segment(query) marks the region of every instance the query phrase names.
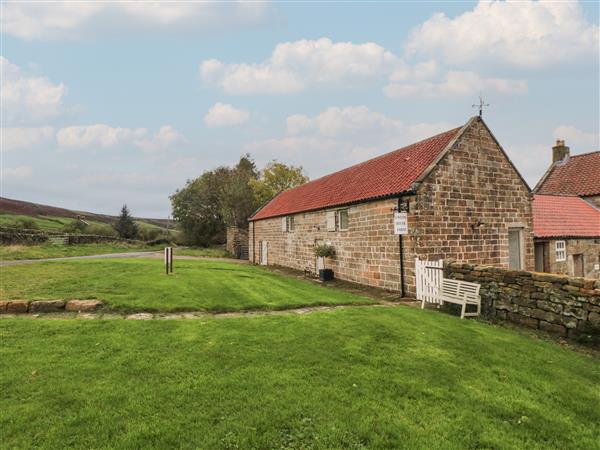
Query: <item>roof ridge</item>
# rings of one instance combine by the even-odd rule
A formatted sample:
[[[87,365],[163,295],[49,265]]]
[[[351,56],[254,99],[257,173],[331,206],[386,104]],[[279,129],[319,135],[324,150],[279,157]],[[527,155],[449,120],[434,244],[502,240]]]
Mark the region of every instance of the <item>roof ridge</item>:
[[[576,154],[574,155],[570,155],[569,158],[570,159],[583,156],[587,156],[595,154],[600,154],[600,150],[596,151],[592,151],[583,153]]]

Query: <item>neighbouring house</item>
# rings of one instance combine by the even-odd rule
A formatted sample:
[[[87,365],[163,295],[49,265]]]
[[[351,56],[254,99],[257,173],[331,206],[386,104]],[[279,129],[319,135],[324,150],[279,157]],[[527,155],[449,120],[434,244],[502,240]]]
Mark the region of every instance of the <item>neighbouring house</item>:
[[[278,265],[315,272],[322,262],[314,256],[314,246],[325,243],[333,246],[336,255],[323,263],[342,279],[408,294],[415,294],[415,257],[425,260],[448,259],[518,269],[534,269],[532,204],[530,189],[482,119],[474,116],[464,125],[283,192],[274,198],[250,218],[249,239],[249,258],[251,262],[269,265]],[[407,235],[395,235],[394,218],[397,211],[405,211],[408,227]]]
[[[535,269],[539,272],[546,272],[591,278],[600,278],[600,211],[596,208],[578,196],[541,195],[535,194],[533,202],[534,231],[535,247]]]
[[[600,278],[600,151],[571,156],[569,147],[565,145],[564,140],[557,140],[553,149],[553,159],[551,165],[535,188],[533,211],[534,215],[534,226],[536,270],[567,275],[592,278]]]
[[[550,195],[575,195],[600,208],[600,151],[570,156],[570,148],[566,146],[564,140],[557,140],[556,145],[552,148],[553,154],[552,164],[540,180],[534,189],[535,194]]]

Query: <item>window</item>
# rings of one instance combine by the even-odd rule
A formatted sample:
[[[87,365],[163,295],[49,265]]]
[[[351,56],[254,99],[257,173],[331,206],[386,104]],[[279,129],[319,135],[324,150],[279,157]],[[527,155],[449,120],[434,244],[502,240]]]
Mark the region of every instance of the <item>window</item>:
[[[282,224],[281,228],[283,232],[290,232],[294,231],[294,225],[295,227],[294,220],[294,216],[284,216],[286,217],[282,217]]]
[[[349,210],[345,209],[343,210],[339,210],[338,213],[338,220],[339,230],[343,231],[348,230],[348,211]]]
[[[344,231],[348,230],[349,221],[348,216],[348,209],[342,209],[344,210],[327,211],[326,215],[327,227],[327,231]]]
[[[556,257],[556,261],[559,262],[566,261],[566,242],[564,241],[556,241],[555,245]]]

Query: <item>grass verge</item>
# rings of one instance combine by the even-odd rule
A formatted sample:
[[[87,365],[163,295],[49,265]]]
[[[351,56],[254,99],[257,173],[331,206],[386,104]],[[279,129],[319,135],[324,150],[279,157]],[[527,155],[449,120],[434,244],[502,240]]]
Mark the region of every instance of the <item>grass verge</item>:
[[[248,309],[285,309],[304,306],[347,304],[368,304],[374,302],[365,297],[333,289],[305,280],[291,278],[254,265],[204,260],[174,260],[174,274],[165,275],[162,259],[137,259],[56,261],[22,266],[2,267],[2,284],[0,288],[0,299],[98,299],[107,303],[112,309],[126,312],[141,311],[165,312],[172,311],[236,311]]]

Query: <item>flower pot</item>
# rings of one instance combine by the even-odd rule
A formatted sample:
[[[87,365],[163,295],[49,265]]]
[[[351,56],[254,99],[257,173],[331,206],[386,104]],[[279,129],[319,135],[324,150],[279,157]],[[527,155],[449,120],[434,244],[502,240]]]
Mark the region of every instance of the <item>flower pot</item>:
[[[319,272],[319,277],[321,281],[328,281],[333,280],[334,276],[334,274],[333,270],[329,269],[320,269]]]

